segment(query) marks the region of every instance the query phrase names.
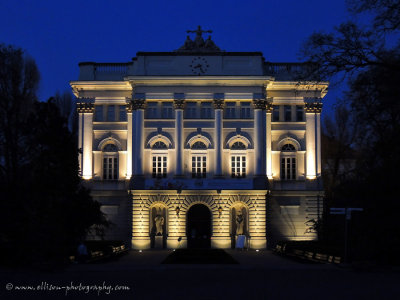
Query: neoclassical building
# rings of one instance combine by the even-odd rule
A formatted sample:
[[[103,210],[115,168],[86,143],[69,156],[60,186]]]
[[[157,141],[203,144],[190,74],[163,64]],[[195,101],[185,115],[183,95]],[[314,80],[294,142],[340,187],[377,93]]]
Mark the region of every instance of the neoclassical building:
[[[188,36],[183,46],[172,52],[140,52],[128,63],[80,63],[79,79],[70,83],[76,97],[79,116],[79,146],[82,150],[79,158],[82,177],[91,189],[93,197],[102,204],[102,210],[113,224],[105,238],[129,241],[134,249],[190,247],[206,247],[229,248],[234,246],[238,235],[245,235],[247,245],[252,248],[264,248],[279,240],[312,240],[317,236],[310,228],[312,220],[317,220],[322,212],[322,203],[320,117],[323,98],[327,92],[328,82],[298,82],[294,77],[305,65],[298,63],[269,63],[260,52],[228,52],[220,50],[209,37],[205,41],[200,26],[193,40]]]

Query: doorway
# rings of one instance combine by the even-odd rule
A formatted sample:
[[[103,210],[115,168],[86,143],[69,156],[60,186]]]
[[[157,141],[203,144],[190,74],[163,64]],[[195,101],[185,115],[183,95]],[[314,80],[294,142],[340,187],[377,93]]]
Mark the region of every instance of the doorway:
[[[186,231],[188,243],[188,248],[211,248],[211,213],[209,209],[206,205],[200,204],[196,204],[191,207],[187,213],[186,227]]]

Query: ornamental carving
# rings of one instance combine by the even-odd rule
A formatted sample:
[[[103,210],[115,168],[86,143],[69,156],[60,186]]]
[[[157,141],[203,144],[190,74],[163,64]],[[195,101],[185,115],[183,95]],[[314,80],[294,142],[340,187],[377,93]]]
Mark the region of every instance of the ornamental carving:
[[[265,109],[266,107],[266,100],[264,99],[253,99],[253,105],[254,109]]]
[[[146,103],[145,99],[135,99],[132,101],[133,105],[133,110],[144,109],[146,108]]]
[[[77,112],[80,113],[93,113],[94,111],[94,103],[93,99],[89,98],[80,98],[80,102],[77,102]]]
[[[272,100],[271,102],[267,101],[266,103],[266,107],[265,108],[267,113],[272,113],[273,109]]]
[[[173,103],[174,109],[184,109],[185,104],[185,100],[183,99],[175,99]]]
[[[305,105],[305,112],[308,113],[321,113],[322,109],[322,102],[306,102]]]
[[[128,99],[126,105],[126,109],[127,113],[132,113],[134,109],[134,105],[132,100],[130,99]]]
[[[224,103],[224,99],[214,99],[213,101],[213,105],[214,109],[223,109],[225,104]]]

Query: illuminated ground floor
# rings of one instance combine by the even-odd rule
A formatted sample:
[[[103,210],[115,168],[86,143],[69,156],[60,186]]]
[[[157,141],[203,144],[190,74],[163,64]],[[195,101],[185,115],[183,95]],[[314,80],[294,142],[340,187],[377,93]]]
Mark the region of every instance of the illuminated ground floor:
[[[317,220],[322,214],[322,195],[320,191],[285,191],[251,190],[133,190],[127,192],[99,191],[94,191],[92,196],[102,204],[102,210],[113,224],[106,235],[106,239],[122,239],[130,243],[133,249],[202,247],[221,248],[234,248],[238,235],[244,235],[246,239],[246,246],[253,249],[262,249],[272,245],[279,240],[311,240],[316,239],[316,235],[312,228],[312,220]]]

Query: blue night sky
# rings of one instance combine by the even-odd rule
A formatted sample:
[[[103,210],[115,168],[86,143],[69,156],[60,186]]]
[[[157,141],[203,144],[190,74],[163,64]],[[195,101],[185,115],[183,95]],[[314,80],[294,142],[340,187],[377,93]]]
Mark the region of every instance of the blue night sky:
[[[299,50],[303,41],[315,31],[330,31],[335,26],[349,18],[344,0],[327,1],[315,0],[289,0],[241,1],[227,0],[181,1],[138,1],[102,0],[92,1],[2,0],[0,4],[0,43],[11,44],[22,48],[36,60],[42,78],[39,94],[40,100],[46,100],[58,90],[63,91],[70,88],[68,82],[78,78],[78,63],[84,61],[107,62],[128,62],[139,51],[172,51],[182,45],[186,37],[186,29],[196,29],[197,25],[213,30],[212,38],[219,47],[227,51],[262,51],[267,61],[278,62],[299,62]],[[330,89],[324,105],[329,111],[335,99],[339,94],[338,90]]]

